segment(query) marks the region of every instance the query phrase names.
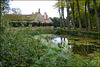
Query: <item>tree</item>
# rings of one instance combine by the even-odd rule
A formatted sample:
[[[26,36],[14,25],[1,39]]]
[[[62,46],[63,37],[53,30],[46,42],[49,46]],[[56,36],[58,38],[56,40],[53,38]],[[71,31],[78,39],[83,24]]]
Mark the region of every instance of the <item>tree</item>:
[[[9,0],[3,0],[5,1],[1,0],[0,1],[1,8],[0,9],[2,10],[0,10],[2,13],[3,14],[8,13],[10,8],[9,5]]]
[[[70,26],[69,15],[69,4],[67,2],[67,0],[66,0],[67,6],[67,18],[68,30],[70,30]]]
[[[58,11],[60,16],[60,28],[64,28],[65,30],[65,22],[64,15],[64,11],[65,1],[63,0],[58,0],[58,1],[55,6],[58,7]]]
[[[10,2],[7,0],[2,1],[4,0],[0,0],[0,23],[1,21],[1,17],[3,13],[7,13],[5,12],[9,10],[9,8],[10,8],[8,3]]]
[[[58,7],[58,10],[60,18],[60,28],[64,27],[63,26],[62,21],[62,17],[61,6],[61,1],[59,0],[58,1],[55,5],[57,9]]]
[[[9,1],[7,0],[2,1],[4,0],[0,0],[0,35],[3,30],[3,27],[1,19],[2,18],[2,14],[3,14],[6,12],[4,11],[9,9],[9,3],[8,5]]]
[[[75,31],[76,30],[75,27],[74,15],[74,3],[73,1],[71,5],[71,0],[70,1],[70,3],[72,11],[72,20],[73,26]]]
[[[53,23],[54,27],[60,27],[60,20],[59,22],[60,18],[56,17],[54,17],[50,19],[54,22]]]
[[[60,20],[62,20],[60,24],[62,24],[62,28],[64,26],[63,17],[63,12],[64,14],[62,7],[65,7],[66,5],[67,11],[67,24],[70,20],[71,19],[73,20],[71,21],[73,25],[73,28],[78,27],[80,28],[81,31],[83,27],[84,28],[85,28],[90,31],[90,29],[93,29],[98,28],[99,32],[100,30],[100,22],[99,21],[100,13],[97,12],[100,12],[100,8],[99,3],[94,0],[95,1],[90,1],[89,3],[89,0],[85,0],[81,1],[77,0],[76,1],[70,0],[58,0],[59,6],[58,5],[59,9]],[[69,27],[70,22],[68,25]],[[85,2],[85,6],[84,4]],[[80,7],[82,8],[79,8]],[[94,7],[96,8],[93,8]],[[91,20],[93,21],[90,21]]]
[[[99,33],[100,31],[100,24],[98,16],[97,8],[96,4],[96,0],[93,0],[94,4],[95,11],[96,19],[97,27]]]
[[[62,14],[63,24],[64,30],[65,28],[65,24],[64,13],[64,7],[61,7]]]
[[[1,23],[1,6],[0,8],[0,25]],[[0,2],[0,7],[1,5],[1,0]]]
[[[3,14],[7,12],[4,10],[9,10],[9,0],[0,0],[0,35],[1,37],[3,34],[3,37],[7,26],[9,25],[7,19],[6,21],[3,17],[4,15]],[[0,41],[2,41],[2,38],[0,37]],[[5,38],[4,37],[4,39],[5,39]]]
[[[11,10],[11,14],[21,14],[21,9],[19,8],[12,8]]]
[[[86,10],[86,6],[87,0],[85,0],[85,24],[86,30],[88,30],[87,25],[87,21]]]
[[[59,10],[60,22],[60,28],[62,28],[63,27],[62,22],[62,16],[61,11],[59,6]]]
[[[89,32],[91,28],[90,25],[90,5],[89,0],[87,0],[88,2],[88,30]]]
[[[80,17],[80,13],[79,4],[78,0],[76,0],[77,4],[78,14],[79,26],[80,30],[82,30],[82,27]]]
[[[62,19],[62,23],[64,30],[65,28],[65,22],[64,15],[64,11],[65,1],[63,0],[59,1],[61,2],[61,9]]]

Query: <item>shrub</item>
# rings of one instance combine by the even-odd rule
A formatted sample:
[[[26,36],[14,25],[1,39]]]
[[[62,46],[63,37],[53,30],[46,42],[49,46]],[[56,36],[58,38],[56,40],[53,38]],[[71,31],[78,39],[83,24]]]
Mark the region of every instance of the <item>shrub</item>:
[[[53,32],[56,34],[66,34],[78,36],[84,36],[82,37],[87,36],[91,37],[91,36],[95,38],[99,38],[100,34],[99,32],[94,32],[82,31],[72,31],[71,29],[71,31],[59,29],[57,29]]]

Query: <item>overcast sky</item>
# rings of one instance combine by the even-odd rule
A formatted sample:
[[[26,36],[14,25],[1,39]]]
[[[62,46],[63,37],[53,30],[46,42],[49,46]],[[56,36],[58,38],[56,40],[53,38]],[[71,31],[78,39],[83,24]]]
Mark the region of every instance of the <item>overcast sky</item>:
[[[59,17],[58,9],[54,7],[55,3],[57,3],[57,1],[30,1],[26,0],[28,1],[10,1],[10,7],[13,8],[20,8],[21,10],[21,14],[32,14],[33,11],[34,13],[39,11],[38,10],[40,7],[40,11],[43,16],[44,12],[46,12],[47,13],[49,17]],[[65,15],[66,17],[66,12]]]

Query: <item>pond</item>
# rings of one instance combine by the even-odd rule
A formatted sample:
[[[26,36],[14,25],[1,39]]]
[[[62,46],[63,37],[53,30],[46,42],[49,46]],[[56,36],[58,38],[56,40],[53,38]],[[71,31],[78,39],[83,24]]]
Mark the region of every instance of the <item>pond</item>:
[[[54,45],[55,45],[59,44],[64,46],[68,48],[65,49],[69,50],[67,49],[71,49],[71,51],[75,54],[80,54],[78,55],[89,57],[87,56],[91,57],[96,58],[94,57],[99,58],[100,44],[98,43],[99,41],[100,40],[86,37],[79,37],[67,35],[61,35],[47,34],[41,34],[43,35],[38,35],[34,36],[34,39],[41,39],[41,41],[47,45],[51,43]]]

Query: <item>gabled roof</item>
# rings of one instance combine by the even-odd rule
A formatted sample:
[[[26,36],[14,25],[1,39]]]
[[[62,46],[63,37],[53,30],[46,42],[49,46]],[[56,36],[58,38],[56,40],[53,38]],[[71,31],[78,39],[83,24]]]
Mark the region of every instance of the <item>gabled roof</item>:
[[[4,17],[6,19],[14,21],[19,21],[17,20],[22,21],[34,20],[34,19],[38,13],[34,13],[36,14],[28,15],[23,15],[19,14],[21,15],[13,14],[5,14]]]

